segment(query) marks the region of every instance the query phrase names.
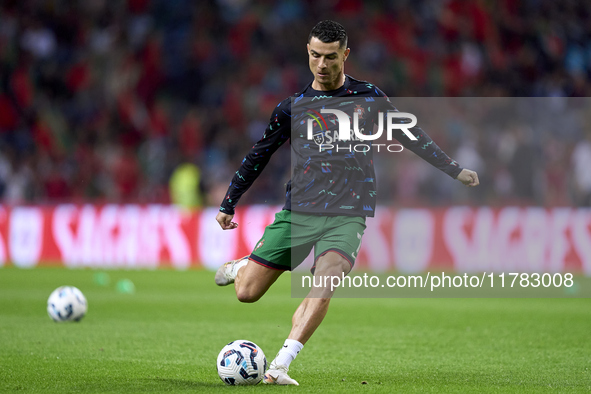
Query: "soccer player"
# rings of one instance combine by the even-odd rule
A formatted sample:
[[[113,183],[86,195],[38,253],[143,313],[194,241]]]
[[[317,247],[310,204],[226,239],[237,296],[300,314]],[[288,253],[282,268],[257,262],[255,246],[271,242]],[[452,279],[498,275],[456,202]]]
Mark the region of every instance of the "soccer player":
[[[339,176],[327,176],[318,159],[323,154],[326,158],[328,153],[309,149],[309,145],[294,140],[291,133],[292,101],[289,97],[276,107],[263,136],[249,151],[231,182],[216,219],[224,230],[234,229],[239,225],[232,221],[236,204],[265,167],[271,155],[285,142],[291,141],[293,176],[287,186],[286,201],[282,211],[276,214],[274,222],[266,228],[262,237],[251,254],[223,265],[216,274],[215,283],[222,286],[234,283],[238,300],[242,302],[257,302],[282,273],[299,265],[314,247],[314,276],[344,276],[352,269],[365,227],[365,217],[373,216],[375,206],[374,175],[373,162],[370,155],[342,153],[340,159]],[[309,65],[314,81],[293,97],[328,98],[362,98],[379,97],[386,101],[384,93],[370,83],[357,80],[344,73],[344,65],[350,53],[344,28],[338,23],[326,20],[318,23],[312,30],[308,38]],[[293,314],[292,328],[283,346],[265,374],[263,381],[268,384],[299,385],[288,374],[289,366],[325,317],[333,292],[330,288],[314,287]],[[462,168],[439,148],[423,130],[415,127],[410,129],[416,140],[401,134],[396,137],[402,145],[450,176],[468,186],[477,186],[479,182],[476,172]],[[334,151],[331,160],[338,160]],[[321,193],[330,189],[333,193]]]

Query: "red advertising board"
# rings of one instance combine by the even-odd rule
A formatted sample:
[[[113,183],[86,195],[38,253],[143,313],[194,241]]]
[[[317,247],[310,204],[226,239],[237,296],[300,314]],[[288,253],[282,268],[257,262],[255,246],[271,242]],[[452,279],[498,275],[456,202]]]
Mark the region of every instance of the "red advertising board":
[[[214,269],[223,262],[248,254],[262,235],[265,226],[273,221],[279,206],[249,206],[238,210],[234,220],[240,224],[236,230],[222,231],[215,220],[217,209],[210,208],[195,212],[166,205],[58,205],[49,207],[34,206],[0,207],[0,265],[13,264],[20,267],[30,267],[46,265],[63,265],[69,267],[110,267],[143,268],[173,267],[179,269],[203,266]],[[591,210],[586,208],[490,207],[453,207],[433,209],[392,209],[379,207],[379,215],[369,220],[355,268],[376,271],[398,270],[404,272],[422,272],[428,270],[454,270],[464,272],[501,271],[538,272],[577,272],[591,276]]]

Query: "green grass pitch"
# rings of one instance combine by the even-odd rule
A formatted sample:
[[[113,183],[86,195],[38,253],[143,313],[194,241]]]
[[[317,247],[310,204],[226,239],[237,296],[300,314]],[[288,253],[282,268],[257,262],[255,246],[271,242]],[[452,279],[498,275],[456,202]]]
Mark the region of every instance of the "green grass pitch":
[[[334,299],[326,319],[291,366],[291,376],[300,382],[300,387],[255,386],[251,387],[228,387],[218,378],[215,366],[216,355],[227,342],[237,339],[251,339],[264,350],[270,362],[290,330],[291,316],[300,300],[291,299],[289,274],[284,275],[258,303],[241,305],[235,298],[232,287],[218,288],[213,284],[213,273],[201,270],[105,271],[110,278],[109,285],[95,283],[97,271],[44,268],[29,270],[7,267],[0,269],[0,392],[32,391],[51,392],[256,392],[458,392],[589,392],[591,388],[591,299]],[[51,291],[61,285],[74,285],[82,290],[89,302],[89,314],[79,323],[58,324],[51,321],[46,312],[46,301]],[[135,295],[116,292],[116,283],[124,278],[134,281]]]

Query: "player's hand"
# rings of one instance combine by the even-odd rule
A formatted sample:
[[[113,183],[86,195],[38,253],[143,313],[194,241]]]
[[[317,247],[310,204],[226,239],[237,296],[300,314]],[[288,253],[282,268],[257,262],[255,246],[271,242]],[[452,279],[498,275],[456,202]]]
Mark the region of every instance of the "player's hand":
[[[460,173],[460,174],[455,178],[467,186],[472,187],[479,185],[479,181],[478,176],[476,172],[468,169],[463,169]]]
[[[216,220],[220,225],[223,230],[234,229],[238,227],[237,223],[232,221],[232,219],[234,215],[229,215],[219,211],[216,217]]]

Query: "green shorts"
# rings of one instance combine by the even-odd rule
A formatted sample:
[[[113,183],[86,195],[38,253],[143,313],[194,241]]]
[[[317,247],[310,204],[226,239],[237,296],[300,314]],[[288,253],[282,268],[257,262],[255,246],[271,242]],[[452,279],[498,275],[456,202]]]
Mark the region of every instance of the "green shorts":
[[[361,245],[361,239],[365,229],[365,217],[335,216],[323,216],[293,212],[288,210],[282,210],[275,215],[275,221],[267,226],[262,237],[256,245],[250,257],[254,261],[266,267],[281,270],[292,270],[299,266],[314,247],[314,262],[313,273],[317,259],[330,251],[338,253],[347,260],[353,266]]]

